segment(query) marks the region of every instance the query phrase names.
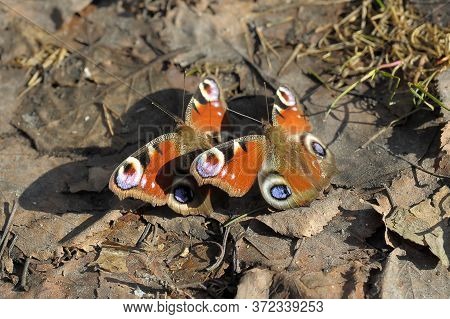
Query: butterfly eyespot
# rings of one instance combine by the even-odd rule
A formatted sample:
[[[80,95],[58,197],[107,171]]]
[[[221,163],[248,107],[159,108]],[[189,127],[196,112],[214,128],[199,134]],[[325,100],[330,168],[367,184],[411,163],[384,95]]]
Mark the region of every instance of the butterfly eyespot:
[[[316,137],[310,133],[304,133],[298,137],[298,139],[306,148],[310,153],[320,158],[321,159],[328,157],[328,153],[327,149],[321,141]]]
[[[199,175],[204,178],[213,177],[218,175],[224,164],[224,157],[223,153],[218,150],[214,148],[200,155],[196,165],[196,169]]]
[[[194,199],[194,194],[193,190],[189,187],[184,185],[180,185],[175,188],[173,192],[173,195],[176,201],[182,204],[186,204],[190,202]]]
[[[316,141],[312,141],[311,143],[311,147],[314,153],[319,156],[321,157],[325,157],[326,155],[326,151],[324,147],[318,142]]]
[[[291,196],[292,192],[288,186],[286,185],[275,185],[270,189],[270,193],[273,198],[277,200],[284,200]]]
[[[141,163],[137,159],[133,157],[129,157],[120,167],[117,172],[115,180],[118,187],[123,190],[127,190],[137,186],[142,178],[143,173],[143,169]]]
[[[214,80],[207,78],[201,83],[200,88],[202,94],[205,99],[209,102],[218,100],[220,91],[218,86],[216,82]]]
[[[294,106],[296,103],[295,95],[286,87],[282,86],[280,87],[279,87],[276,93],[278,97],[283,104],[287,106]]]

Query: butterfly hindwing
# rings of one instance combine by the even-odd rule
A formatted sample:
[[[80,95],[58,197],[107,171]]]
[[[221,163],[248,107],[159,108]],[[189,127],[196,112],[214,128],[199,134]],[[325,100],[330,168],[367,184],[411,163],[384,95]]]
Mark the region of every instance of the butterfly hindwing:
[[[131,197],[145,201],[157,206],[163,205],[167,203],[167,196],[161,184],[156,182],[159,171],[170,161],[181,155],[179,134],[175,133],[169,133],[161,136],[153,140],[141,148],[122,162],[113,173],[110,179],[109,186],[112,191],[121,199]],[[172,175],[168,174],[165,178],[165,184],[171,184]]]
[[[198,148],[192,144],[192,139],[189,143],[182,140],[191,135],[183,134],[190,128],[185,127],[173,133],[163,135],[153,140],[126,159],[112,174],[109,184],[110,189],[122,199],[130,197],[148,202],[155,206],[167,205],[176,212],[183,215],[194,214],[207,214],[212,211],[210,199],[210,187],[206,186],[200,187],[192,176],[186,173],[186,164],[192,162],[192,148]]]

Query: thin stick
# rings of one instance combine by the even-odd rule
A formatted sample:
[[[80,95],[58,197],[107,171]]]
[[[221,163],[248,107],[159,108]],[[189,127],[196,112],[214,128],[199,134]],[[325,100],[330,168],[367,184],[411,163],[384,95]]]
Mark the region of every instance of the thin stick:
[[[8,241],[8,237],[14,216],[17,210],[18,205],[14,200],[8,219],[4,228],[4,231],[0,240],[0,246],[1,244],[0,253],[0,261],[6,248]]]
[[[159,228],[157,223],[155,223],[154,226],[153,230],[153,234],[151,242],[151,245],[154,246],[155,244],[158,232],[158,228]]]
[[[214,264],[206,268],[207,271],[212,271],[218,268],[222,262],[225,254],[227,241],[229,235],[230,229],[230,227],[226,227],[221,247],[221,252],[216,261]]]
[[[108,111],[109,107],[108,109],[105,105],[105,103],[102,103],[102,107],[107,125],[109,132],[112,135],[110,136],[114,136],[114,132],[113,130],[111,121],[109,112]]]
[[[139,248],[143,245],[142,244],[147,237],[150,231],[150,230],[153,225],[150,223],[148,223],[145,228],[143,232],[138,240],[136,244],[136,247]]]
[[[13,237],[10,244],[8,251],[8,257],[10,257],[12,253],[12,251],[19,236],[17,234],[13,234]]]
[[[411,161],[400,155],[393,153],[392,151],[377,143],[374,143],[374,144],[387,152],[391,155],[408,163],[409,164],[413,167],[430,175],[440,178],[446,179],[450,179],[450,176],[438,174],[430,171]]]
[[[265,208],[267,206],[261,206],[242,214],[232,218],[223,225],[223,227],[227,227],[241,220],[250,215],[259,211],[260,210]]]
[[[258,37],[261,43],[263,51],[264,56],[265,55],[270,72],[272,69],[272,64],[270,58],[268,54],[267,47],[267,42],[261,30],[261,27],[256,27],[255,30],[256,34]]]
[[[20,286],[23,290],[28,291],[27,282],[27,278],[29,266],[31,261],[31,257],[27,257],[26,261],[25,262],[21,277],[20,284]]]
[[[299,54],[300,50],[304,48],[304,44],[302,43],[298,43],[300,44],[297,44],[293,51],[286,62],[283,65],[278,72],[278,75],[281,75],[294,60],[297,56]]]

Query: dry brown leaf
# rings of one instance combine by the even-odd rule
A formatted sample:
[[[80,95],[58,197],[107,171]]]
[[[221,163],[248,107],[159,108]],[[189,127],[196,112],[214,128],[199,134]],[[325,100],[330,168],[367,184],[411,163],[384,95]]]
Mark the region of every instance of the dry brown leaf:
[[[397,248],[392,251],[388,258],[383,270],[379,284],[381,289],[380,298],[415,298],[419,299],[424,298],[441,298],[446,299],[450,298],[450,272],[441,264],[436,264],[432,257],[425,253],[417,250],[411,247],[407,247],[406,251],[402,248]]]
[[[404,238],[423,246],[428,246],[433,254],[437,256],[442,261],[443,265],[447,267],[450,265],[449,261],[450,255],[450,226],[448,222],[450,215],[450,187],[444,186],[434,195],[432,200],[427,199],[409,209],[401,208],[397,208],[385,218],[386,227],[397,233]]]
[[[33,257],[40,260],[46,260],[54,257],[58,257],[58,252],[62,246],[61,240],[62,240],[74,231],[77,227],[85,222],[89,219],[90,215],[74,214],[67,214],[60,216],[47,213],[41,213],[22,211],[18,211],[15,218],[13,232],[18,235],[18,239],[16,245],[26,256]]]
[[[236,299],[265,299],[269,298],[270,288],[274,274],[271,270],[255,268],[246,271],[241,279],[237,288]]]
[[[364,290],[364,285],[367,281],[369,276],[369,269],[361,263],[357,261],[353,261],[346,265],[341,265],[333,268],[326,272],[322,271],[318,271],[307,273],[301,271],[280,273],[275,276],[271,291],[271,298],[356,298],[361,299],[365,297]]]
[[[450,104],[450,68],[447,68],[447,69],[440,73],[437,78],[438,89],[441,100],[442,101],[444,105],[449,106]],[[450,120],[450,112],[443,110],[443,114],[444,118],[448,121]]]
[[[62,243],[65,246],[75,247],[82,250],[87,252],[92,250],[98,245],[105,240],[107,236],[111,231],[111,223],[117,220],[123,216],[119,210],[114,210],[104,215],[99,219],[95,221],[80,233],[73,237],[69,240]]]
[[[402,172],[399,178],[393,179],[391,186],[389,187],[393,202],[396,206],[401,207],[408,208],[418,203],[431,196],[439,186],[438,179],[430,174],[417,170],[414,171],[410,169]]]
[[[157,215],[145,215],[144,218],[149,222],[155,225],[157,224],[161,226],[166,232],[172,232],[180,235],[183,234],[193,237],[200,240],[205,240],[210,237],[207,231],[206,222],[205,217],[199,216],[187,216],[185,217],[177,215],[172,212],[168,212],[166,216],[164,213],[161,216]],[[163,210],[167,212],[167,209]]]
[[[438,162],[438,167],[437,172],[440,174],[450,176],[450,122],[448,122],[442,129],[441,133],[440,144],[440,154],[437,160]]]
[[[285,237],[283,238],[278,236],[265,225],[256,220],[252,220],[245,232],[244,240],[237,242],[238,258],[247,262],[251,260],[253,264],[262,264],[267,266],[272,269],[284,269],[289,265],[292,259],[292,247],[294,240]]]
[[[94,263],[96,265],[101,269],[108,272],[117,273],[126,273],[129,271],[127,265],[127,259],[129,258],[130,252],[126,250],[106,247],[103,247],[98,257]]]
[[[88,298],[95,298],[95,290],[98,284],[98,272],[88,271],[85,266],[94,260],[95,254],[91,252],[80,257],[74,258],[57,268],[46,271],[42,274],[35,272],[28,275],[28,291],[19,293],[16,297],[27,298]]]
[[[14,267],[13,261],[11,257],[6,254],[2,256],[0,260],[1,260],[1,264],[2,264],[6,273],[11,274],[13,273]]]
[[[132,213],[128,213],[117,220],[109,233],[106,238],[110,241],[121,245],[126,246],[134,247],[137,243],[139,239],[145,228],[144,223],[140,220],[140,216]]]
[[[341,198],[346,192],[340,189],[340,190],[333,191],[323,199],[314,201],[309,207],[302,207],[260,216],[257,217],[257,219],[271,228],[276,232],[282,235],[286,236],[299,238],[304,236],[306,237],[310,237],[320,232],[329,223],[331,219],[339,213],[339,206],[341,203]]]
[[[99,286],[96,290],[96,298],[105,299],[115,298],[128,299],[136,299],[140,298],[132,292],[139,285],[132,283],[128,283],[129,278],[127,281],[119,280],[112,278],[110,273],[100,272],[99,277]]]

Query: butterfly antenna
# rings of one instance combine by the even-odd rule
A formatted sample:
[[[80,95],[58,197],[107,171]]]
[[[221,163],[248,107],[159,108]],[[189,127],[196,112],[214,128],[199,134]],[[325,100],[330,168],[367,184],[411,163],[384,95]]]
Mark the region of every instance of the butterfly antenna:
[[[177,122],[182,121],[176,115],[168,111],[163,107],[157,103],[141,92],[137,90],[131,86],[124,80],[115,74],[107,70],[99,64],[101,63],[85,55],[79,50],[64,41],[57,36],[53,34],[45,28],[41,26],[6,3],[0,0],[0,3],[10,11],[13,12],[24,19],[37,28],[59,43],[70,52],[74,52],[85,59],[87,61],[93,64],[97,68],[106,74],[110,76],[125,86],[133,92],[142,98],[150,102],[154,106],[162,112]],[[170,56],[174,54],[179,53],[179,49],[173,52],[166,55],[166,56]]]
[[[251,120],[259,124],[263,124],[263,122],[254,118],[250,116],[234,110],[230,109],[226,110],[229,112],[240,116]]]
[[[269,109],[268,101],[267,92],[267,88],[265,80],[264,82],[264,92],[266,107],[267,116],[267,120],[268,122],[270,118]]]
[[[183,75],[183,92],[182,109],[182,116],[184,119],[185,107],[185,102],[186,86],[186,70],[184,70]]]

